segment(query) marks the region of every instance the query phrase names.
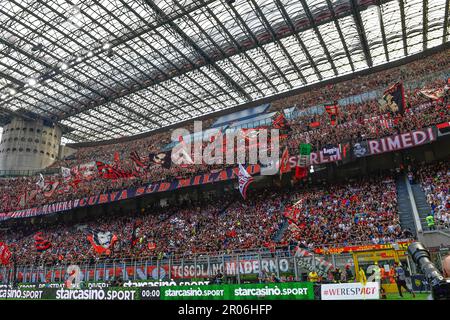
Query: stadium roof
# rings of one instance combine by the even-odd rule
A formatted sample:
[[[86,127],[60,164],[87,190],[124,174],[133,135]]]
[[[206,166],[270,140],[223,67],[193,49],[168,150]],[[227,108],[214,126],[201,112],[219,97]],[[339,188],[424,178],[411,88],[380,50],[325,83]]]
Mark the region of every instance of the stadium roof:
[[[71,129],[65,136],[70,141],[89,141],[128,136],[156,129],[317,82],[389,62],[448,42],[449,0],[179,0],[2,0],[0,4],[0,123],[5,123],[11,115],[37,116],[53,120]]]

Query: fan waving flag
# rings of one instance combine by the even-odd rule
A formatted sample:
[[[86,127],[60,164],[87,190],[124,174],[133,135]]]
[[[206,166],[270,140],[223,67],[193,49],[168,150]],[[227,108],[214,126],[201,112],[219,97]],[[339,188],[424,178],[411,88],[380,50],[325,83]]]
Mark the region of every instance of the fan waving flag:
[[[279,173],[280,175],[280,180],[282,177],[283,173],[289,172],[291,169],[289,161],[289,155],[288,148],[286,147],[283,152],[280,163]]]
[[[309,164],[310,160],[311,149],[311,145],[306,143],[303,143],[299,144],[299,159],[296,167],[295,178],[299,180],[301,180],[307,177],[308,173],[308,169],[307,168]]]
[[[97,231],[91,230],[89,235],[87,237],[88,240],[91,244],[94,250],[97,254],[103,254],[110,255],[111,251],[111,249],[114,245],[118,238],[116,235],[108,231],[107,232]]]
[[[380,108],[381,111],[385,111],[398,112],[403,114],[406,108],[406,101],[404,91],[403,82],[397,82],[386,90],[384,93],[382,101]]]
[[[56,190],[59,184],[59,181],[52,181],[54,182],[49,182],[45,187],[43,191],[44,191],[44,196],[48,198],[48,197],[52,197],[52,196]]]
[[[253,177],[251,176],[241,164],[239,164],[239,174],[238,172],[239,188],[240,192],[244,199],[246,199],[246,195],[247,189],[250,184],[250,183],[254,181]]]
[[[157,153],[150,153],[149,156],[149,161],[155,164],[161,165],[163,167],[167,169],[169,169],[171,168],[172,160],[172,150],[169,151]]]
[[[282,111],[278,111],[274,116],[272,123],[272,127],[280,130],[282,134],[287,134],[290,130],[291,132],[291,128],[288,123],[286,118],[285,117],[283,112]]]
[[[8,265],[9,264],[11,255],[12,255],[7,244],[3,242],[0,242],[0,264],[4,265]]]
[[[71,171],[70,169],[65,167],[61,167],[61,174],[64,180],[65,181],[69,181],[71,178]]]
[[[110,179],[115,180],[124,178],[128,178],[135,177],[133,173],[122,170],[108,164],[98,161],[96,161],[97,171],[98,169],[99,176],[105,179]]]
[[[136,172],[140,172],[145,171],[146,166],[137,152],[138,151],[134,151],[130,153],[130,159],[133,161]]]
[[[40,189],[44,189],[45,185],[45,180],[42,174],[40,174],[38,182],[36,184]]]
[[[39,252],[42,252],[47,250],[52,247],[52,246],[51,242],[45,239],[44,240],[43,233],[41,232],[39,232],[34,235],[34,237],[36,250]]]
[[[335,103],[327,105],[325,105],[325,109],[329,116],[331,125],[336,125],[337,114],[339,113],[339,108],[337,102],[335,102]]]

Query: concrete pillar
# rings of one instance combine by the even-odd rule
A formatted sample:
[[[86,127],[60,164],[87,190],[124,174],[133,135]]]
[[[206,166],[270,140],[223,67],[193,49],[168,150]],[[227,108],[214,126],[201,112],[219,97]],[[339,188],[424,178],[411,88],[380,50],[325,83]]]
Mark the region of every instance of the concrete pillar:
[[[43,122],[42,120],[31,121],[18,118],[13,118],[11,122],[3,127],[3,133],[0,142],[0,170],[34,170],[46,168],[54,162],[58,157],[62,132],[58,126]]]

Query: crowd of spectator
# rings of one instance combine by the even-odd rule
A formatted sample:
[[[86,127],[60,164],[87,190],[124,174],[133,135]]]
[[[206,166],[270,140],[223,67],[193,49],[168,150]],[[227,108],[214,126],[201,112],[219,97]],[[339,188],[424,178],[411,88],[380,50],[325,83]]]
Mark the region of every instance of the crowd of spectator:
[[[352,104],[340,107],[336,120],[336,124],[332,126],[329,115],[325,112],[319,115],[302,115],[290,121],[291,129],[287,141],[291,154],[297,154],[299,143],[306,142],[311,143],[314,150],[318,150],[328,144],[336,144],[344,142],[354,142],[364,139],[378,138],[425,127],[450,120],[450,111],[446,104],[441,101],[430,101],[414,89],[407,90],[408,106],[403,114],[381,111],[377,100],[356,104]],[[47,175],[45,179],[47,184],[58,182],[54,192],[46,193],[38,186],[39,176],[8,178],[0,179],[0,212],[7,212],[65,200],[79,199],[88,196],[96,195],[104,192],[136,187],[148,183],[190,177],[201,173],[212,172],[223,169],[226,165],[195,164],[197,165],[180,166],[174,165],[170,168],[154,165],[130,178],[118,179],[105,179],[95,172],[88,177],[72,175],[70,181],[65,180],[61,174]],[[433,58],[415,61],[403,66],[337,84],[331,88],[325,87],[286,100],[291,105],[295,104],[301,110],[305,106],[332,100],[337,97],[344,97],[376,88],[385,88],[400,78],[404,80],[419,79],[434,71],[445,70],[448,66],[447,51],[433,55]],[[61,167],[74,168],[80,165],[90,163],[95,167],[95,161],[111,163],[125,171],[135,171],[135,164],[130,158],[130,153],[135,151],[139,153],[143,162],[148,163],[148,154],[158,152],[171,141],[169,132],[163,132],[144,138],[120,143],[78,148],[75,154],[54,163],[53,167]],[[444,88],[444,78],[428,80],[426,88]],[[317,127],[311,129],[311,122],[320,123]],[[273,103],[275,109],[284,104]],[[210,119],[208,125],[214,120]]]
[[[431,209],[431,213],[434,218],[434,224],[439,228],[450,228],[450,196],[449,192],[450,184],[450,177],[449,160],[437,163],[420,167],[417,172],[417,176],[419,177],[422,188],[426,195],[427,201]]]
[[[31,264],[37,265],[50,264],[93,262],[104,257],[95,252],[87,237],[93,230],[113,233],[118,239],[107,258],[111,259],[146,258],[154,257],[160,258],[176,255],[190,256],[194,254],[210,252],[223,252],[232,250],[262,247],[272,245],[272,238],[284,221],[280,209],[283,195],[266,190],[251,196],[247,201],[241,201],[233,195],[214,199],[210,198],[195,202],[187,200],[179,204],[168,207],[150,207],[138,212],[118,212],[95,218],[87,217],[85,221],[53,223],[35,225],[27,224],[17,225],[7,230],[0,231],[0,239],[7,242],[15,257],[15,262],[20,265]],[[42,237],[52,243],[51,249],[41,252],[36,251],[34,236],[37,232],[42,232]]]
[[[317,186],[309,189],[299,191],[292,195],[292,205],[285,208],[285,215],[289,222],[289,229],[284,235],[284,241],[290,242],[297,241],[304,247],[314,249],[319,243],[324,247],[332,246],[337,243],[345,246],[357,243],[366,243],[377,244],[390,243],[398,239],[410,239],[413,235],[409,232],[401,229],[397,209],[397,196],[395,180],[390,177],[366,179],[333,185],[326,188]]]
[[[450,62],[448,58],[450,50],[444,50],[425,59],[417,60],[401,66],[374,73],[367,75],[353,77],[349,80],[306,91],[297,95],[275,101],[271,105],[272,110],[280,110],[288,107],[295,106],[302,108],[308,106],[318,105],[332,101],[338,100],[342,98],[367,92],[371,90],[385,88],[400,80],[406,82],[416,80],[433,73],[444,70],[449,70]]]
[[[259,191],[255,189],[244,202],[236,193],[220,197],[206,198],[199,201],[185,200],[177,205],[165,207],[150,207],[138,212],[124,212],[108,213],[109,216],[87,217],[80,221],[40,224],[17,224],[9,229],[0,230],[0,239],[7,242],[14,253],[16,263],[22,265],[54,265],[70,263],[93,263],[99,259],[160,258],[178,255],[186,257],[206,253],[214,254],[236,250],[256,248],[266,248],[269,252],[277,246],[300,245],[310,249],[359,243],[386,243],[400,239],[409,238],[413,235],[401,231],[397,213],[395,184],[390,177],[377,177],[363,180],[336,184],[320,185],[302,188],[276,189],[270,187]],[[116,235],[118,239],[107,257],[97,254],[86,237],[92,230],[110,232]],[[36,252],[34,235],[38,232],[42,232],[42,237],[52,243],[52,247],[43,252]],[[289,228],[284,228],[289,219]]]

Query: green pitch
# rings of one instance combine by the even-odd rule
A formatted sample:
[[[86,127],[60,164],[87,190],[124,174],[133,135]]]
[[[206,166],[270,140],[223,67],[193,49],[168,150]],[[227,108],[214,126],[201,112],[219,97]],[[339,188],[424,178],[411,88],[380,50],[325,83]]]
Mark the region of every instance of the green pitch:
[[[387,300],[428,300],[428,295],[429,297],[430,293],[416,293],[416,297],[414,299],[411,294],[407,293],[403,293],[403,298],[398,295],[400,294],[396,293],[394,294],[388,294],[387,296]]]

